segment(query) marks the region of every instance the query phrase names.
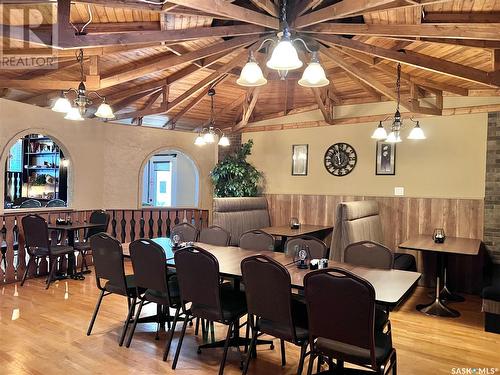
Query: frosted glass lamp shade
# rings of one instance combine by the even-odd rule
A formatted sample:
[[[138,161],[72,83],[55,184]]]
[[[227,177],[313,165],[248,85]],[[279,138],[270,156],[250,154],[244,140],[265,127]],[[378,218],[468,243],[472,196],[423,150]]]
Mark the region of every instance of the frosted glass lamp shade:
[[[236,83],[241,86],[252,87],[261,86],[267,84],[267,79],[263,76],[263,72],[257,62],[253,61],[248,61],[242,70],[240,76],[237,80]]]
[[[116,117],[115,116],[111,107],[105,102],[103,102],[98,108],[95,114],[97,117],[105,119],[113,119]]]
[[[421,140],[426,139],[426,137],[423,131],[420,127],[419,123],[417,122],[415,126],[411,131],[407,139],[414,140]]]
[[[326,77],[325,72],[323,68],[319,62],[310,62],[304,71],[302,77],[298,82],[298,84],[304,87],[312,87],[310,88],[318,87],[322,87],[328,85],[330,81]]]
[[[198,135],[195,140],[194,144],[198,146],[202,146],[206,144],[205,143],[203,136],[199,135]]]
[[[84,119],[81,115],[79,109],[76,107],[71,107],[71,108],[68,112],[64,118],[68,120],[77,121],[83,121]]]
[[[386,140],[386,142],[391,143],[398,143],[402,142],[399,132],[400,131],[391,131],[388,136]]]
[[[62,96],[57,99],[52,108],[52,112],[53,111],[61,113],[68,113],[71,109],[71,104],[69,100],[66,97]]]
[[[208,132],[204,134],[203,139],[205,143],[210,144],[214,143],[215,141],[215,136],[212,131],[208,131]]]
[[[286,39],[287,40],[282,40],[277,44],[272,53],[271,57],[266,64],[268,68],[275,70],[281,70],[285,71],[294,70],[299,68],[303,65],[302,61],[298,57],[297,52],[291,41]]]
[[[220,139],[218,143],[219,147],[220,146],[226,147],[230,145],[229,139],[224,134]]]
[[[381,121],[370,138],[378,140],[383,140],[387,139],[388,135],[387,132],[383,126],[382,122]]]

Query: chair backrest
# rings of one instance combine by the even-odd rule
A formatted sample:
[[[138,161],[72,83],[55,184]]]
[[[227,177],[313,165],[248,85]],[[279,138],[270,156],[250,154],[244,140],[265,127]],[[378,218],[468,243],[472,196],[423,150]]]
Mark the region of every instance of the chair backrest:
[[[38,248],[46,250],[50,252],[50,243],[48,231],[48,226],[46,220],[42,217],[38,215],[30,214],[22,218],[22,224],[25,241],[25,246],[29,254],[33,254],[34,249]]]
[[[153,241],[148,239],[140,239],[132,242],[129,246],[135,281],[137,287],[157,291],[166,295],[170,305],[171,301],[167,281],[166,255],[162,247]]]
[[[324,242],[317,238],[311,236],[307,236],[303,236],[291,237],[286,242],[284,248],[285,253],[290,256],[294,256],[296,245],[299,249],[303,246],[307,246],[309,248],[312,259],[320,259],[327,258],[328,254],[328,248]]]
[[[195,246],[178,249],[174,254],[181,299],[184,304],[192,301],[191,310],[195,316],[214,321],[220,321],[223,319],[220,295],[220,287],[219,264],[216,258],[211,254],[205,250]]]
[[[239,246],[243,249],[261,251],[273,251],[275,244],[275,240],[273,236],[260,230],[251,230],[242,234],[239,241]]]
[[[384,241],[378,203],[377,201],[356,201],[354,202],[346,202],[340,203],[337,207],[335,219],[334,231],[330,248],[330,258],[336,261],[343,261],[344,250],[349,244],[365,240],[380,243]]]
[[[195,242],[197,241],[198,233],[198,229],[194,226],[188,223],[180,223],[176,225],[171,229],[170,239],[174,237],[174,235],[179,235],[181,239],[181,242]]]
[[[51,199],[46,205],[46,207],[66,207],[66,202],[60,199]]]
[[[37,208],[41,207],[41,202],[35,199],[29,199],[24,201],[20,204],[20,208]]]
[[[307,274],[304,278],[305,295],[308,311],[310,343],[319,337],[354,346],[368,354],[371,359],[372,365],[376,364],[374,333],[375,292],[373,286],[367,281],[346,270],[338,268],[332,268],[315,271]],[[345,358],[336,357],[341,360]]]
[[[108,281],[125,296],[127,293],[127,285],[125,279],[124,260],[122,246],[120,242],[115,238],[105,233],[98,233],[89,238],[92,251],[96,278],[98,287],[100,287],[100,279],[110,280]]]
[[[199,242],[219,246],[228,246],[230,241],[230,233],[218,226],[214,225],[207,228],[202,229],[199,235]]]
[[[86,237],[89,238],[94,235],[98,233],[105,232],[107,232],[108,227],[110,219],[110,214],[102,210],[96,210],[91,213],[91,214],[89,218],[89,223],[94,224],[102,224],[101,226],[97,227],[90,228],[87,230]]]
[[[350,244],[344,249],[344,262],[355,265],[369,268],[392,269],[394,264],[394,255],[391,250],[383,245],[370,241],[362,241]]]
[[[296,341],[296,337],[291,307],[291,281],[289,272],[285,267],[271,258],[261,255],[256,255],[244,259],[241,263],[241,267],[247,303],[248,313],[263,319],[271,321],[279,326],[284,335],[283,339]]]
[[[230,198],[214,198],[212,219],[214,225],[218,225],[230,233],[231,237],[230,241],[230,245],[234,246],[238,246],[238,241],[241,235],[248,230],[264,228],[270,226],[270,219],[266,197],[232,197]]]

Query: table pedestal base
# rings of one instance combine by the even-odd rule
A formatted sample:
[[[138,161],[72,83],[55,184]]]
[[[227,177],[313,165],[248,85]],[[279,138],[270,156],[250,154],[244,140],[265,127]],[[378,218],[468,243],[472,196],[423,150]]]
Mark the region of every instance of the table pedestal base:
[[[437,316],[444,317],[459,317],[460,313],[457,311],[446,306],[437,298],[435,301],[429,304],[421,304],[417,305],[416,309],[421,312],[427,315]]]

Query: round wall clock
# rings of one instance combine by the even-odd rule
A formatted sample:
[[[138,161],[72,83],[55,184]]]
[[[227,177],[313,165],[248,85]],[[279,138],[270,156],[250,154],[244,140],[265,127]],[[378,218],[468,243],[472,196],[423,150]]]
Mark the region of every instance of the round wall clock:
[[[336,143],[328,148],[325,154],[324,159],[324,163],[325,167],[329,173],[335,176],[344,176],[350,173],[354,168],[356,164],[357,160],[357,156],[356,152],[353,147],[346,143]]]

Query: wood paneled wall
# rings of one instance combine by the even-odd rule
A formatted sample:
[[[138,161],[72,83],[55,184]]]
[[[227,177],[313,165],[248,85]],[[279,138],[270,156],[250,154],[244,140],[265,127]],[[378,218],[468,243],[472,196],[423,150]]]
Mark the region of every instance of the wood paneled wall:
[[[380,212],[384,234],[384,244],[392,249],[397,249],[398,245],[408,238],[419,233],[432,235],[434,228],[444,228],[446,235],[470,238],[483,238],[483,220],[484,202],[480,199],[452,199],[430,198],[386,197],[351,196],[272,194],[267,195],[272,225],[287,225],[291,217],[298,217],[301,223],[324,225],[334,225],[336,205],[342,201],[375,200],[379,202]],[[449,282],[459,290],[476,293],[481,289],[484,250],[479,257],[451,256],[449,260]],[[419,270],[424,273],[422,284],[432,285],[434,277],[434,260],[432,256],[424,256],[419,252],[412,252],[417,258]]]

